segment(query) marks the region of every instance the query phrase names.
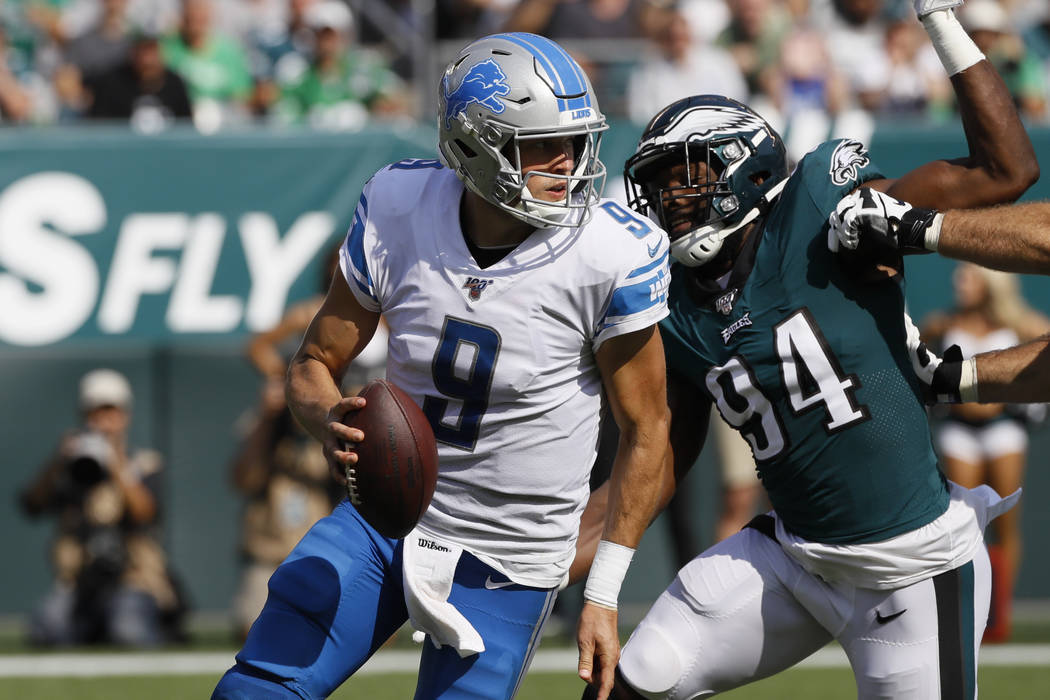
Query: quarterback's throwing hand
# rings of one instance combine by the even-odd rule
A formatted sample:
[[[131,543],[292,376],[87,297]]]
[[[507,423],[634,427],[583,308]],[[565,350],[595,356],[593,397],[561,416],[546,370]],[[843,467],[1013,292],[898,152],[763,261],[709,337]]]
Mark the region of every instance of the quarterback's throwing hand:
[[[841,248],[857,250],[862,241],[870,244],[876,249],[892,248],[902,252],[926,252],[935,250],[943,215],[934,210],[922,209],[896,199],[882,192],[868,188],[860,188],[842,199],[829,219],[828,246],[835,253]]]
[[[578,672],[579,677],[597,689],[597,700],[606,700],[613,688],[615,669],[619,660],[620,648],[617,627],[617,611],[586,601],[580,616],[577,633],[579,656]]]

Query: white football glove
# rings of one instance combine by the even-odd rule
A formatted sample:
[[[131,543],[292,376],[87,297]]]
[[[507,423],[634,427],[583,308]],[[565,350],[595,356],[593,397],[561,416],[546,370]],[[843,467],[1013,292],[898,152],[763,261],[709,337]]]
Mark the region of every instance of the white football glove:
[[[890,248],[906,252],[927,252],[935,249],[943,216],[938,211],[914,207],[876,190],[860,188],[842,199],[829,217],[828,246],[835,253],[842,247],[855,251],[863,238],[875,244],[876,248]]]
[[[904,317],[906,332],[906,341],[909,357],[913,370],[917,376],[925,385],[930,386],[933,382],[934,374],[943,360],[932,352],[921,339],[919,331],[913,322],[909,314],[905,312]]]
[[[963,4],[963,0],[914,0],[914,5],[917,15],[920,20],[927,15],[936,11],[952,8]]]
[[[907,312],[904,315],[906,331],[906,344],[913,370],[924,386],[923,399],[926,404],[949,403],[958,403],[962,401],[962,373],[963,357],[959,345],[953,345],[946,349],[943,357],[939,357],[931,351],[921,338],[918,330]]]

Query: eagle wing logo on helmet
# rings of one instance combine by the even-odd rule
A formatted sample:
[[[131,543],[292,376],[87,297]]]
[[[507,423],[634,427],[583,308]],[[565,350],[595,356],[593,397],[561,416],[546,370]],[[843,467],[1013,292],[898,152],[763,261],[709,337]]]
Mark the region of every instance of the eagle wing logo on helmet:
[[[832,155],[829,173],[834,184],[840,186],[856,180],[858,176],[858,168],[863,168],[869,164],[870,160],[864,147],[860,142],[853,140],[845,140],[835,148]]]
[[[511,88],[505,83],[506,76],[498,64],[491,58],[474,65],[469,69],[458,87],[450,91],[448,84],[448,74],[443,78],[442,87],[445,103],[445,128],[451,128],[451,121],[466,110],[469,104],[478,103],[497,114],[502,113],[506,107],[498,97],[508,95]]]
[[[664,128],[662,136],[667,141],[687,140],[692,141],[702,141],[717,136],[734,134],[747,131],[755,131],[766,128],[766,123],[758,116],[744,111],[717,106],[707,106],[685,111]]]

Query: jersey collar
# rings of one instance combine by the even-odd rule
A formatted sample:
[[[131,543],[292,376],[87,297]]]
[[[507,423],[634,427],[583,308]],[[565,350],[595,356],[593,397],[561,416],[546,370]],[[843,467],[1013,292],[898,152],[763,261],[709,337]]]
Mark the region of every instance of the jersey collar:
[[[722,313],[728,315],[739,296],[739,289],[744,285],[754,266],[757,249],[764,234],[766,219],[764,218],[756,223],[743,247],[738,253],[730,271],[728,282],[724,288],[716,281],[700,277],[695,271],[699,269],[682,267],[682,271],[687,275],[687,288],[693,301],[699,306],[711,306]]]

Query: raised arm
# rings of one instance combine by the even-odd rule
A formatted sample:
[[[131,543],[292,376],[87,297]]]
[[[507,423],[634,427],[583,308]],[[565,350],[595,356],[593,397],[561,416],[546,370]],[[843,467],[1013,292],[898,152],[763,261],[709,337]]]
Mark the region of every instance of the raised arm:
[[[333,277],[327,296],[307,329],[302,344],[290,362],[286,383],[286,399],[293,414],[303,427],[322,443],[333,477],[341,483],[345,483],[345,467],[356,463],[357,454],[343,449],[343,442],[360,442],[364,437],[360,430],[348,428],[340,422],[347,412],[363,408],[365,401],[359,397],[343,397],[338,385],[352,359],[357,356],[372,338],[379,320],[379,313],[367,310],[354,297],[342,275],[337,274]]]
[[[874,181],[867,185],[922,207],[971,208],[1015,201],[1039,178],[1039,169],[1032,144],[1022,124],[1009,92],[1001,78],[965,32],[949,8],[925,14],[921,21],[948,72],[956,95],[963,127],[969,148],[969,155],[963,158],[933,161],[917,168],[898,179]]]
[[[619,655],[616,603],[620,585],[634,550],[646,528],[658,510],[670,463],[666,459],[669,420],[666,399],[666,381],[663,349],[659,333],[655,327],[608,339],[599,349],[596,356],[606,393],[620,432],[620,439],[610,481],[609,500],[603,533],[585,590],[585,602],[578,629],[580,655],[579,676],[599,688],[599,698],[605,698],[612,686],[613,674]]]

